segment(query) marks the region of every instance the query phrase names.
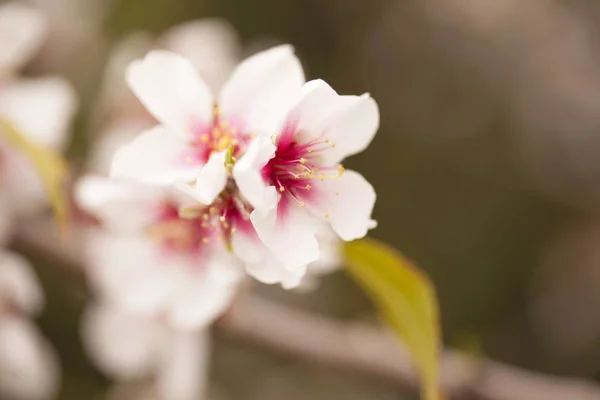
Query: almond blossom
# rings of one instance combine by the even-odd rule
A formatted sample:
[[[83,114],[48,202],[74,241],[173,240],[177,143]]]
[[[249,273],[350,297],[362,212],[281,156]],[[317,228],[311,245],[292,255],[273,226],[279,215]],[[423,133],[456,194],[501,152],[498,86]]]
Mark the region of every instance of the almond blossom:
[[[78,204],[101,222],[101,227],[91,229],[85,242],[85,253],[90,281],[100,296],[108,302],[140,316],[159,317],[175,328],[195,330],[208,324],[227,308],[237,290],[241,275],[240,261],[226,249],[223,241],[213,240],[214,228],[210,225],[216,222],[205,219],[190,219],[180,216],[179,209],[191,200],[167,187],[157,187],[90,176],[79,181],[75,193]]]
[[[258,238],[249,218],[252,208],[241,194],[229,174],[237,156],[241,157],[255,135],[260,132],[271,132],[280,122],[299,94],[304,80],[302,69],[290,46],[280,46],[249,57],[239,65],[225,84],[216,100],[201,77],[196,73],[191,63],[179,55],[162,51],[152,51],[142,60],[134,62],[128,69],[127,75],[130,86],[146,106],[162,124],[141,134],[129,144],[120,148],[114,156],[111,173],[112,177],[153,184],[173,184],[188,195],[196,199],[197,205],[188,207],[187,218],[202,219],[212,231],[206,233],[205,239],[221,241],[245,262],[246,270],[254,277],[265,283],[281,283],[286,287],[297,286],[306,270],[306,264],[286,268]]]
[[[18,78],[17,73],[41,46],[45,31],[45,21],[42,15],[34,9],[22,3],[4,3],[0,7],[0,118],[13,126],[30,141],[56,151],[62,151],[66,144],[68,129],[76,107],[75,95],[69,84],[60,77]],[[31,162],[0,135],[0,187],[7,201],[7,205],[19,215],[31,214],[45,204],[46,198],[41,182]]]
[[[376,196],[373,187],[359,173],[345,169],[340,162],[346,157],[364,150],[371,142],[378,128],[379,116],[377,104],[367,93],[361,96],[340,96],[322,80],[315,80],[304,85],[301,96],[288,113],[284,122],[274,135],[257,137],[250,145],[245,155],[233,166],[233,175],[238,188],[253,208],[250,218],[253,226],[261,240],[275,255],[279,260],[288,265],[301,265],[316,260],[319,254],[316,221],[326,222],[341,239],[348,241],[363,237],[376,224],[371,218]]]
[[[283,116],[296,97],[304,81],[303,71],[290,46],[280,46],[249,57],[237,67],[223,86],[218,96],[214,96],[206,83],[195,70],[192,63],[183,57],[166,51],[152,51],[142,60],[134,61],[127,70],[127,80],[134,93],[161,124],[143,133],[129,144],[119,149],[114,158],[111,171],[113,177],[134,179],[145,182],[160,184],[180,183],[193,185],[193,194],[202,204],[210,205],[225,188],[227,183],[228,173],[225,163],[226,152],[232,147],[234,159],[243,154],[253,136],[261,132],[273,132]]]
[[[156,125],[156,120],[148,113],[128,87],[125,78],[125,70],[130,63],[153,49],[163,49],[175,52],[187,58],[202,77],[213,92],[217,92],[239,61],[241,51],[238,37],[233,27],[224,20],[208,18],[186,22],[175,26],[156,38],[145,32],[136,32],[119,41],[111,52],[103,79],[101,91],[94,108],[93,123],[99,126],[93,128],[98,134],[90,161],[90,166],[95,173],[108,174],[112,155],[122,145],[130,141],[142,131]]]

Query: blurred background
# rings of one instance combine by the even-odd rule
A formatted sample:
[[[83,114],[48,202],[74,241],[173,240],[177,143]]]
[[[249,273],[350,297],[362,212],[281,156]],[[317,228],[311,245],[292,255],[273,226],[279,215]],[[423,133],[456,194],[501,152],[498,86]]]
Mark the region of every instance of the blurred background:
[[[592,379],[600,377],[600,141],[600,7],[595,1],[519,0],[121,0],[31,0],[50,17],[51,31],[43,49],[27,67],[27,74],[56,73],[66,76],[75,86],[82,103],[68,157],[76,169],[82,166],[94,142],[95,104],[112,46],[136,31],[158,35],[174,25],[197,18],[218,17],[229,21],[239,34],[244,55],[278,43],[293,43],[309,78],[323,78],[341,93],[371,92],[381,109],[381,128],[370,149],[346,163],[364,174],[379,193],[374,216],[380,223],[372,235],[395,246],[430,274],[438,288],[445,341],[460,347],[464,337],[480,345],[487,356],[535,370]],[[211,387],[216,399],[255,400],[284,399],[413,399],[415,395],[387,382],[298,361],[234,341],[216,330]],[[79,320],[88,295],[84,282],[70,270],[33,258],[49,301],[39,324],[58,352],[65,372],[60,400],[102,399],[110,382],[88,360],[79,343]],[[264,286],[259,290],[296,306],[346,319],[373,320],[370,303],[344,275],[339,272],[325,278],[318,291],[304,296]]]

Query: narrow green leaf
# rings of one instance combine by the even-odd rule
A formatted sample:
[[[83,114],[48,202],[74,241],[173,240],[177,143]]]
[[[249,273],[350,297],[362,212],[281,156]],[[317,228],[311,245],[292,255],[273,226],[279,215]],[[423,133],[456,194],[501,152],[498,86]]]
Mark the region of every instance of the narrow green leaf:
[[[345,244],[345,251],[347,270],[350,274],[371,298],[381,315],[399,336],[411,353],[414,364],[421,378],[421,392],[423,400],[441,400],[442,396],[439,385],[440,336],[439,319],[439,309],[434,287],[427,277],[399,252],[387,245],[372,239],[363,239]]]
[[[44,147],[30,141],[9,121],[0,116],[0,135],[17,150],[21,152],[35,167],[41,179],[54,211],[56,218],[64,232],[68,224],[68,204],[64,190],[64,185],[68,171],[66,163],[59,155]]]

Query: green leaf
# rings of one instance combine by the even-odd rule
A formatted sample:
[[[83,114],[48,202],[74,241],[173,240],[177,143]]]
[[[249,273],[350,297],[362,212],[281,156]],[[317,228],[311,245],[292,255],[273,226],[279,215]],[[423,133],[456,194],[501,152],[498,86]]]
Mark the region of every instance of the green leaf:
[[[9,121],[0,116],[0,135],[18,151],[22,152],[27,159],[33,164],[42,180],[43,185],[54,210],[55,216],[63,231],[67,228],[68,222],[68,204],[64,190],[64,185],[68,171],[66,163],[59,155],[44,147],[30,141]]]
[[[421,379],[421,392],[423,400],[441,400],[442,396],[439,384],[440,345],[439,310],[434,287],[427,277],[399,252],[387,245],[372,239],[363,239],[345,244],[346,270],[369,295],[383,318],[399,336],[411,353],[413,361]]]

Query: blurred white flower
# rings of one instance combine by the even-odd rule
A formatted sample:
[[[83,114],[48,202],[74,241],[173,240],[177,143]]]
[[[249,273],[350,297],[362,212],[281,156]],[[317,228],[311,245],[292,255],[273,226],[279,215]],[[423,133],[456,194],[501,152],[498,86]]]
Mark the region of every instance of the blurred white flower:
[[[379,116],[377,104],[368,94],[360,96],[340,96],[321,79],[304,84],[300,98],[290,111],[285,121],[274,136],[259,136],[252,143],[245,154],[233,167],[233,177],[242,194],[254,209],[251,214],[252,224],[261,240],[276,256],[280,261],[290,268],[310,263],[319,257],[319,248],[317,239],[318,225],[315,220],[330,224],[333,230],[341,239],[348,241],[363,237],[376,223],[371,218],[376,196],[373,187],[357,172],[344,170],[340,163],[344,158],[364,150],[371,142],[378,128]]]
[[[58,389],[60,368],[57,356],[52,347],[29,318],[37,316],[43,307],[44,299],[41,288],[33,271],[25,259],[15,254],[0,251],[0,398],[8,398],[18,400],[42,400],[55,398]]]
[[[89,355],[102,372],[110,376],[118,382],[146,381],[150,383],[144,392],[137,397],[141,400],[148,400],[149,396],[158,400],[202,400],[206,398],[210,356],[209,332],[205,330],[195,331],[177,331],[168,326],[165,321],[158,318],[144,318],[101,302],[89,306],[82,321],[82,333],[84,345]]]
[[[208,324],[226,309],[237,290],[242,273],[240,261],[228,251],[223,242],[213,237],[214,230],[206,220],[182,218],[179,213],[180,207],[190,201],[168,188],[139,185],[96,177],[87,177],[78,182],[75,192],[76,199],[82,208],[100,220],[105,229],[94,229],[87,238],[85,251],[90,280],[101,296],[111,303],[124,307],[128,312],[164,318],[166,322],[179,329],[195,329]]]
[[[25,64],[40,46],[45,32],[44,18],[34,9],[22,3],[7,3],[0,6],[0,106],[0,117],[14,125],[16,129],[31,141],[57,151],[63,150],[67,140],[68,129],[76,108],[76,98],[74,92],[68,83],[61,78],[53,77],[33,78],[29,79],[17,78],[18,69]],[[0,134],[0,186],[12,208],[21,215],[33,212],[45,204],[45,194],[39,178],[30,161],[3,139]]]

